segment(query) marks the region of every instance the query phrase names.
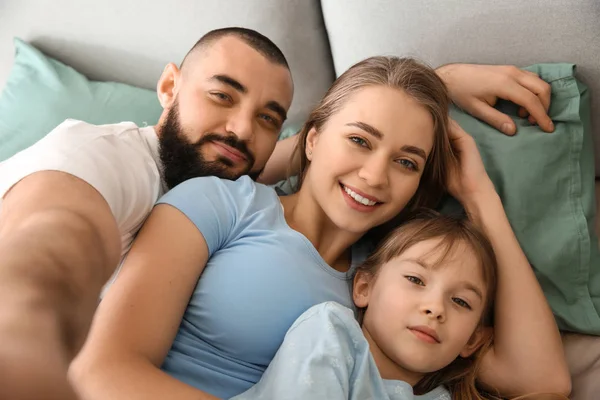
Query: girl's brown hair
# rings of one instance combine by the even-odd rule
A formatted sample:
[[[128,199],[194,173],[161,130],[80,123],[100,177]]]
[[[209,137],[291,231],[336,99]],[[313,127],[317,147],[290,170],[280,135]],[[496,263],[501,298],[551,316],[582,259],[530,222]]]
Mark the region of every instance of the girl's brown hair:
[[[357,274],[367,274],[375,278],[381,266],[404,253],[408,249],[418,243],[432,239],[440,239],[439,244],[431,252],[441,251],[441,255],[435,264],[443,262],[446,257],[455,253],[457,246],[466,245],[472,250],[480,266],[483,279],[487,289],[484,308],[478,329],[491,325],[493,316],[493,302],[496,290],[496,275],[497,263],[492,245],[484,234],[473,224],[469,220],[440,215],[433,211],[421,210],[406,222],[387,236],[374,253],[361,265],[357,269]],[[459,357],[443,369],[429,374],[422,378],[414,388],[416,394],[428,392],[441,385],[445,386],[452,394],[453,400],[490,399],[495,399],[499,398],[484,393],[476,386],[476,377],[480,367],[483,356],[492,344],[492,335],[474,354],[467,358]],[[365,310],[359,310],[359,321],[362,321]]]
[[[310,162],[306,156],[306,140],[311,129],[321,132],[331,116],[337,113],[354,93],[366,87],[380,85],[395,88],[403,91],[428,110],[433,119],[435,132],[433,147],[426,164],[416,193],[405,208],[406,211],[422,207],[433,207],[438,203],[445,191],[448,165],[456,159],[451,147],[448,135],[450,101],[447,89],[442,80],[438,77],[433,69],[410,58],[386,57],[379,56],[366,59],[354,65],[336,80],[310,115],[300,132],[293,160],[300,163],[297,188],[299,190]]]
[[[473,252],[481,268],[482,276],[487,289],[484,310],[478,329],[492,326],[493,318],[493,305],[496,293],[497,274],[497,263],[493,247],[483,232],[468,220],[441,215],[434,211],[423,209],[412,214],[404,224],[390,233],[371,256],[361,265],[357,267],[356,273],[367,274],[375,278],[381,266],[399,256],[415,244],[432,239],[441,239],[432,253],[441,250],[441,256],[436,260],[436,264],[443,262],[446,257],[456,254],[454,250],[461,244],[469,247]],[[439,386],[444,386],[450,391],[453,400],[502,400],[498,393],[485,390],[478,385],[477,378],[483,357],[492,345],[494,336],[490,333],[482,345],[468,358],[457,357],[453,362],[441,370],[428,374],[417,383],[414,388],[415,395],[426,393]],[[568,399],[565,395],[555,393],[536,393],[513,398],[513,400],[555,400]],[[361,324],[365,309],[359,309],[358,317]]]

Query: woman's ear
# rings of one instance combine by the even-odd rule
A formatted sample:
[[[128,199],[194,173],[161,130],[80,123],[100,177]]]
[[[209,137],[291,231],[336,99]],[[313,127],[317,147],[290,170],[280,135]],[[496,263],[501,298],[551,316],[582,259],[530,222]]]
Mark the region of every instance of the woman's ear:
[[[369,301],[370,288],[372,279],[372,275],[362,271],[358,271],[355,276],[353,283],[353,300],[355,304],[358,308],[367,308]]]
[[[157,84],[157,93],[159,101],[164,110],[171,107],[175,101],[178,88],[178,83],[181,73],[177,66],[170,62],[165,68]]]
[[[309,131],[306,137],[306,156],[309,161],[312,161],[312,155],[315,147],[318,141],[319,135],[315,127],[313,126]]]
[[[492,340],[493,334],[493,327],[478,327],[460,353],[460,357],[466,358],[470,357],[474,353],[483,345],[487,342]]]

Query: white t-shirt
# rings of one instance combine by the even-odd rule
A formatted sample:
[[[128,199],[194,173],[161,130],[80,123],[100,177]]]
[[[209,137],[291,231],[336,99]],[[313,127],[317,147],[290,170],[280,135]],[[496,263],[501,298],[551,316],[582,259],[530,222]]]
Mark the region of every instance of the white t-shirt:
[[[98,126],[75,120],[66,120],[37,143],[0,163],[0,210],[2,206],[2,199],[8,190],[22,179],[35,172],[50,170],[66,172],[87,182],[101,194],[109,205],[116,220],[121,235],[122,257],[129,251],[134,237],[157,200],[165,191],[161,176],[162,169],[158,148],[158,138],[153,127],[140,128],[132,122]]]

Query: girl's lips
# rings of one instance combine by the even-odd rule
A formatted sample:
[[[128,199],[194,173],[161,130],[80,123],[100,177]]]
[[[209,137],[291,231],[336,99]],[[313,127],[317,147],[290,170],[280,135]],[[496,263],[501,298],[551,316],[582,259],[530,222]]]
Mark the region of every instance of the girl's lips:
[[[416,336],[420,339],[426,342],[431,343],[440,343],[440,340],[435,330],[425,326],[415,326],[408,329]]]

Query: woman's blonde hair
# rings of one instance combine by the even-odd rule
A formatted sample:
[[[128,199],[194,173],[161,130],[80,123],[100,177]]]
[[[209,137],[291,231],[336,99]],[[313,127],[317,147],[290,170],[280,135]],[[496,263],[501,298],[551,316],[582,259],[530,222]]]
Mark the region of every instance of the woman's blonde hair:
[[[366,87],[381,85],[401,90],[428,110],[434,122],[434,138],[433,147],[425,166],[417,191],[405,208],[406,211],[421,207],[434,207],[445,193],[448,165],[456,159],[451,147],[448,135],[450,98],[446,87],[433,69],[413,59],[405,58],[376,56],[366,59],[352,66],[336,80],[310,115],[300,132],[293,160],[300,162],[297,190],[301,187],[303,179],[310,163],[306,156],[306,142],[308,134],[313,127],[319,133],[331,117],[339,111],[353,94]]]

